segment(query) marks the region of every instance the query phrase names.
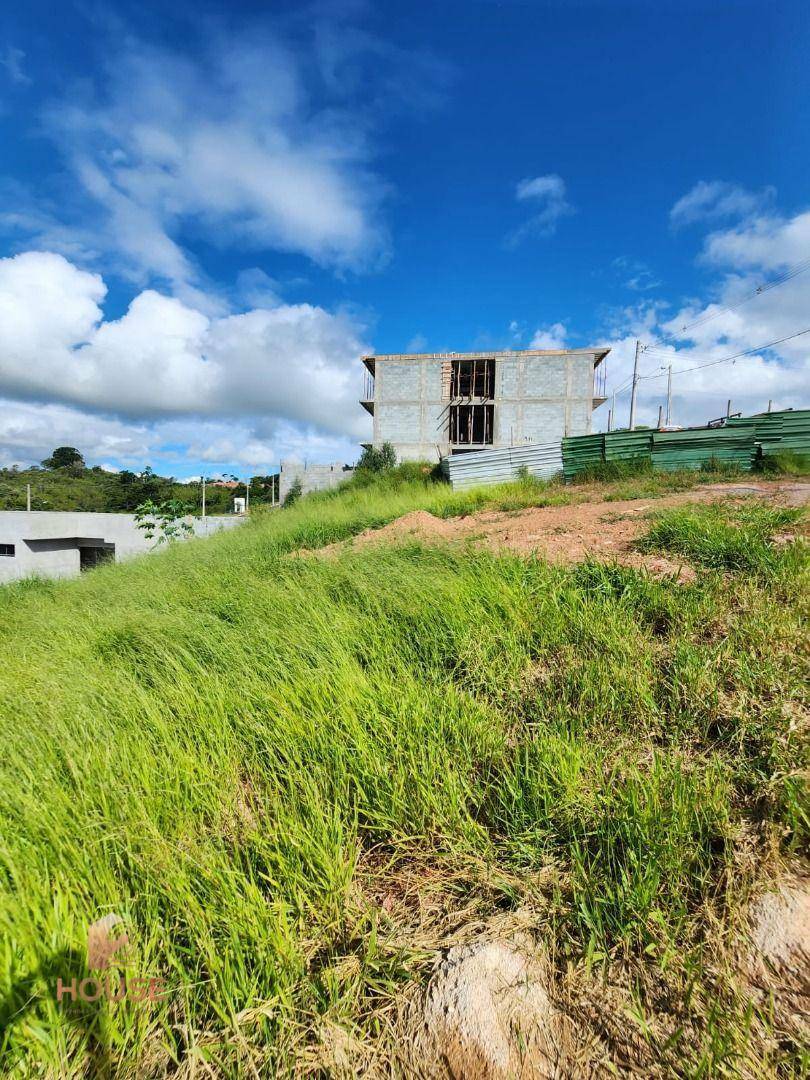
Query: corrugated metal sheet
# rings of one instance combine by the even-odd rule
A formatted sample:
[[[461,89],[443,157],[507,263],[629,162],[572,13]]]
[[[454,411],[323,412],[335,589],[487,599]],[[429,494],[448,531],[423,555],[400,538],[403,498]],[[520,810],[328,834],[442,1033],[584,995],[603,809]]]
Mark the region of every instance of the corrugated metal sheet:
[[[563,465],[564,477],[566,481],[572,479],[576,474],[589,467],[601,463],[604,459],[604,434],[598,433],[589,435],[564,438],[562,443]]]
[[[786,450],[810,457],[810,409],[764,413],[749,417],[730,418],[723,426],[686,429],[672,432],[653,430],[618,431],[604,434],[567,438],[563,440],[564,479],[570,480],[589,467],[604,461],[625,461],[651,459],[653,469],[667,471],[686,469],[698,469],[716,462],[730,464],[743,471],[752,471],[759,457],[768,457]]]
[[[547,480],[562,471],[562,455],[561,446],[558,442],[547,444],[526,444],[512,447],[457,454],[444,459],[442,464],[454,489],[504,482],[514,480],[521,468],[527,469],[530,475]]]
[[[754,440],[754,425],[750,422],[732,427],[728,425],[716,428],[687,429],[676,432],[653,432],[652,460],[655,470],[670,471],[699,469],[714,462],[733,465],[743,471],[752,471],[756,453]]]
[[[622,430],[606,433],[604,437],[604,456],[606,461],[636,461],[640,460],[649,461],[651,449],[651,431],[647,429],[637,429],[632,431],[628,430]]]
[[[810,456],[810,410],[788,410],[766,414],[758,417],[756,437],[759,443],[761,456],[766,457],[788,451],[804,456]]]

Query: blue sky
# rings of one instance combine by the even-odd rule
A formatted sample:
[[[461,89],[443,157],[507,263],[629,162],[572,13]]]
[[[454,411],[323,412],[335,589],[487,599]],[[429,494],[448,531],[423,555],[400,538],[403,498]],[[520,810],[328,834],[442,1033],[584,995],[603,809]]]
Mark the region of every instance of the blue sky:
[[[6,5],[0,27],[0,462],[36,462],[58,443],[78,445],[91,463],[189,474],[268,472],[282,456],[352,461],[369,424],[359,398],[362,352],[609,344],[608,386],[618,388],[617,412],[626,418],[628,377],[636,336],[648,344],[641,371],[657,376],[670,360],[677,370],[752,349],[810,326],[810,270],[738,306],[738,301],[810,259],[810,20],[806,3],[590,2],[229,4],[81,4]],[[675,379],[675,420],[695,424],[724,411],[727,397],[744,410],[809,403],[810,334],[730,363],[682,374]],[[640,420],[655,418],[665,382],[658,376],[641,383]],[[596,428],[606,426],[606,405],[593,416]],[[713,315],[685,334],[679,327]]]

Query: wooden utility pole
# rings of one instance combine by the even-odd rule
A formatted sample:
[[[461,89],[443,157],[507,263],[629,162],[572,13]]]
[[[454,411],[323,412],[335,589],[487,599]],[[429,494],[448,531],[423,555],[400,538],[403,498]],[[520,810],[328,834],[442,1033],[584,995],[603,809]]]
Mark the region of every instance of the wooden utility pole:
[[[641,343],[637,338],[635,346],[635,353],[633,375],[630,405],[629,428],[632,432],[635,428],[636,399],[638,378],[638,365],[641,348]]]
[[[732,400],[728,398],[727,407],[727,417],[728,419],[731,415],[732,404]]]

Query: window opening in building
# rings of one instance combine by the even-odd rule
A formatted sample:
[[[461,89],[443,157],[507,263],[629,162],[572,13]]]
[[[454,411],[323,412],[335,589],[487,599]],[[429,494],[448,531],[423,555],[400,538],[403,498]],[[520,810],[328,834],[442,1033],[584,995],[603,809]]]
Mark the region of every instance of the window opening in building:
[[[494,406],[490,404],[477,404],[473,405],[451,405],[449,412],[450,443],[455,444],[477,444],[481,445],[492,444],[493,440],[493,434]]]
[[[80,560],[80,571],[85,572],[105,563],[114,561],[115,557],[115,545],[102,546],[84,546],[79,548]]]
[[[475,359],[473,360],[456,360],[452,362],[451,375],[451,398],[465,397],[493,398],[495,385],[495,359]]]
[[[0,544],[0,557],[15,557],[15,544]]]

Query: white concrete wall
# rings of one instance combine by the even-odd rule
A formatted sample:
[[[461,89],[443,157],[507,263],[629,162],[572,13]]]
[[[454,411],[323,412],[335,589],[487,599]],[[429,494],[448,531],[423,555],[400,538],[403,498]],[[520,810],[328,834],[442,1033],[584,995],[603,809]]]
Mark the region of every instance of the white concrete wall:
[[[81,546],[97,546],[91,541],[115,546],[114,559],[120,561],[154,550],[155,540],[149,541],[136,525],[134,514],[39,511],[0,511],[0,545],[13,544],[15,549],[14,557],[0,555],[0,584],[30,576],[55,577],[71,577],[79,574]],[[204,536],[240,524],[246,518],[235,515],[207,517],[204,526],[200,518],[186,518],[193,525],[195,536]]]

